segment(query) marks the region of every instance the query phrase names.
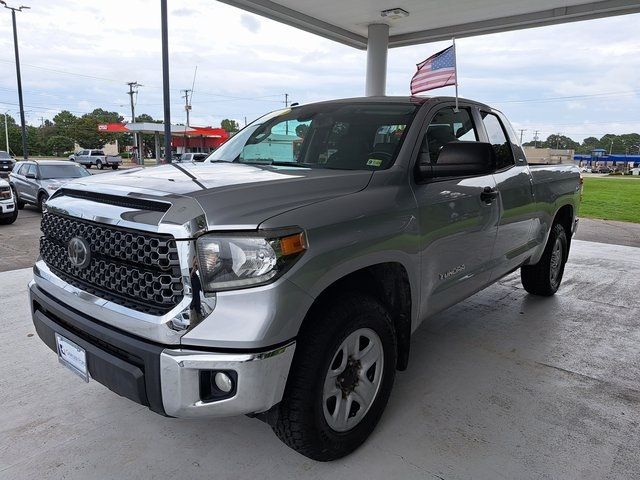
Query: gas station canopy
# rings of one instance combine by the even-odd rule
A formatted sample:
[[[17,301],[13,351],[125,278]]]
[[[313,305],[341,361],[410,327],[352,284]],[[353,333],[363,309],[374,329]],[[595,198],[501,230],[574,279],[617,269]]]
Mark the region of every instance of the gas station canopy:
[[[218,0],[225,3],[353,47],[367,50],[366,86],[365,91],[367,96],[385,95],[386,86],[386,69],[388,48],[404,46],[478,35],[640,12],[640,0],[534,0],[341,0]]]
[[[368,41],[368,25],[382,23],[389,25],[388,47],[397,47],[491,33],[640,12],[640,2],[636,0],[606,0],[602,1],[578,0],[402,0],[395,1],[371,0],[219,0],[245,10],[360,49],[366,49]],[[405,12],[392,12],[400,9]]]

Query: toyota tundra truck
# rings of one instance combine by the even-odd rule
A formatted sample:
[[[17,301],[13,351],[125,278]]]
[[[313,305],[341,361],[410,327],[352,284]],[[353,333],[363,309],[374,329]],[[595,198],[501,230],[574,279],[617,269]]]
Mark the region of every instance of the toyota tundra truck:
[[[571,165],[529,167],[512,127],[501,112],[476,101],[443,97],[374,97],[320,102],[272,112],[251,123],[212,154],[205,163],[167,165],[79,179],[58,190],[45,204],[39,255],[29,287],[33,322],[41,340],[57,353],[59,361],[85,381],[93,380],[163,416],[183,418],[247,415],[266,421],[282,441],[302,454],[319,461],[335,460],[355,450],[376,427],[390,396],[396,372],[407,369],[412,333],[432,316],[519,269],[524,290],[532,295],[551,296],[559,289],[576,225],[581,188],[579,170]]]

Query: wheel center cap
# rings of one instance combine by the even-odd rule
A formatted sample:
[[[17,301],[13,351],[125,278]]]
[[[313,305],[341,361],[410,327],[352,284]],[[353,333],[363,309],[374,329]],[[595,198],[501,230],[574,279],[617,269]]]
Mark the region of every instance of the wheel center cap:
[[[350,358],[344,371],[338,376],[337,381],[338,386],[345,394],[351,392],[358,385],[360,367],[360,363]]]

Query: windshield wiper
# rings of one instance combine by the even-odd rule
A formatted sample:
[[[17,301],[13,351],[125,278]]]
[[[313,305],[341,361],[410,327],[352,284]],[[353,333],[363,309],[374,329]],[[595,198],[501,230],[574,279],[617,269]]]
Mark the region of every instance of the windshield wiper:
[[[278,166],[285,166],[297,168],[312,168],[316,165],[293,162],[280,161],[276,161],[269,159],[252,159],[252,161],[244,160],[237,163],[253,165]]]

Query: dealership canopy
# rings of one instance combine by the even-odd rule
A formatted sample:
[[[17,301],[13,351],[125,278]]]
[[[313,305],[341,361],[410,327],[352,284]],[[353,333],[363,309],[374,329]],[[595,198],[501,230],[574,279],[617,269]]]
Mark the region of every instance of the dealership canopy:
[[[312,33],[367,51],[366,95],[385,95],[387,52],[389,48],[499,32],[640,12],[640,2],[636,0],[607,0],[601,1],[567,0],[401,0],[392,2],[381,0],[218,0],[223,2]]]

